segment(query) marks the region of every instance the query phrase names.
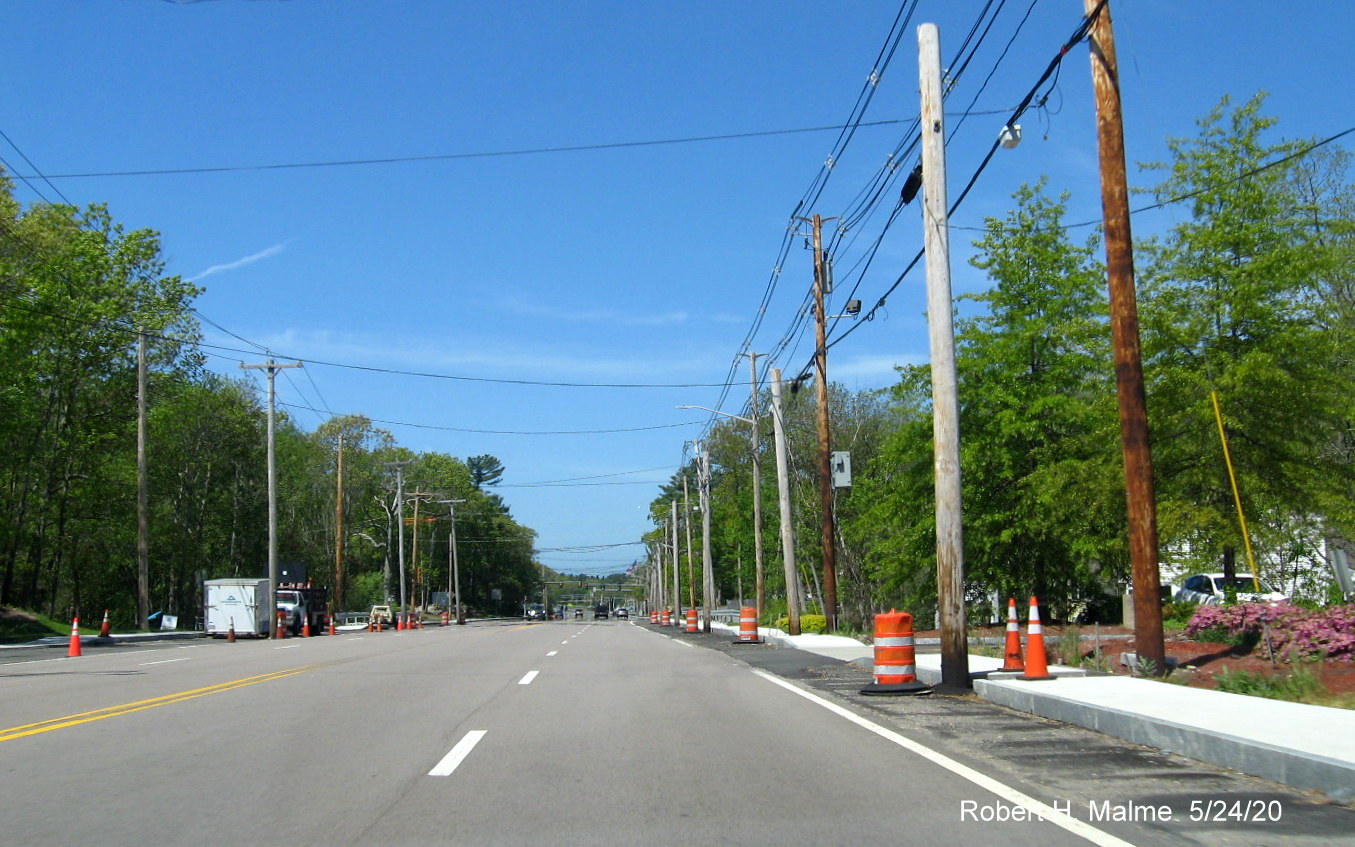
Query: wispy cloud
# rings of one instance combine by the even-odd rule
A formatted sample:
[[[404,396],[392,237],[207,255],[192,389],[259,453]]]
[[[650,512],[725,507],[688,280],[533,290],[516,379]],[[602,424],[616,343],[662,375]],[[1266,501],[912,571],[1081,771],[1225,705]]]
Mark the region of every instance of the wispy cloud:
[[[891,385],[898,381],[897,366],[922,364],[928,361],[926,355],[896,354],[862,355],[841,358],[835,361],[830,361],[829,374],[830,380],[839,381],[853,386],[859,389],[881,387]]]
[[[191,277],[192,281],[199,281],[209,276],[222,272],[234,270],[281,253],[291,240],[279,243],[259,252],[228,263],[214,265]]]

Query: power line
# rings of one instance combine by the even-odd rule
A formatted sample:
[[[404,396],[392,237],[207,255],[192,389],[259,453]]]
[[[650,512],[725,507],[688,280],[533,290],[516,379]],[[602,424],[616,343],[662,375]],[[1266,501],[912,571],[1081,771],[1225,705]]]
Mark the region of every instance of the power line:
[[[177,175],[342,167],[490,158],[606,150],[709,142],[841,130],[849,127],[833,125],[663,139],[518,149],[514,150],[435,154],[399,157],[379,157],[358,159],[243,165],[142,169],[115,171],[51,174],[45,175],[44,179],[64,179]],[[858,123],[850,128],[884,126],[901,122],[887,119],[868,123]]]
[[[386,420],[375,418],[366,418],[373,423],[422,429],[475,434],[544,436],[549,435],[583,435],[624,433],[676,428],[697,425],[701,421],[695,421],[639,427],[606,429],[538,431],[476,429]],[[278,401],[276,405],[319,413],[321,410],[308,405]],[[313,363],[307,361],[308,366]]]

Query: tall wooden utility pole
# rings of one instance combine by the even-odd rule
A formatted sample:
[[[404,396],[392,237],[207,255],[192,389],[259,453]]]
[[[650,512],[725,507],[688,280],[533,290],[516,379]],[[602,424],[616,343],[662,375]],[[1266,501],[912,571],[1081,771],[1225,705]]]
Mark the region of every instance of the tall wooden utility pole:
[[[689,596],[689,603],[687,608],[696,608],[696,584],[694,570],[690,501],[689,496],[688,480],[684,470],[683,477],[683,506],[686,541],[686,554]]]
[[[777,467],[780,531],[786,591],[788,627],[790,635],[801,635],[799,587],[795,556],[788,469],[788,452],[782,408],[781,370],[772,368],[770,383]]]
[[[419,525],[419,507],[422,502],[431,497],[431,493],[425,492],[412,492],[407,496],[414,501],[414,513],[412,525],[413,531],[411,550],[411,557],[414,577],[411,592],[412,605],[416,607],[420,606],[420,586],[424,583],[423,571],[418,557]],[[409,622],[407,618],[404,626],[409,627]]]
[[[394,468],[396,476],[396,520],[400,599],[400,613],[404,615],[407,600],[404,551],[403,512],[404,493],[403,488],[403,468],[413,460],[397,460],[382,463],[388,468]]]
[[[821,511],[821,539],[823,574],[823,591],[822,604],[829,632],[837,630],[837,592],[836,585],[834,495],[831,468],[829,397],[827,374],[826,315],[825,296],[828,292],[829,282],[822,249],[821,231],[823,220],[817,213],[812,218],[816,344],[815,354],[818,440],[818,469]]]
[[[703,632],[711,632],[712,605],[714,594],[714,582],[711,543],[710,464],[705,442],[698,442],[699,474],[699,500],[702,517],[702,536],[703,622],[702,626]]]
[[[758,406],[760,401],[756,361],[761,354],[750,352],[741,354],[749,357],[751,372],[751,398],[750,413],[752,432],[753,513],[754,517],[755,561],[755,603],[759,616],[765,612],[765,566],[763,534],[763,520],[760,477],[760,430]]]
[[[138,630],[149,631],[149,541],[147,445],[147,398],[148,390],[146,332],[143,328],[138,333],[137,455],[137,511],[138,519],[137,564],[137,608]]]
[[[335,559],[335,575],[333,601],[337,608],[343,608],[343,559],[344,547],[343,506],[343,434],[341,431],[338,435],[336,458],[336,526]]]
[[[277,552],[277,507],[276,484],[275,433],[275,379],[278,371],[288,368],[298,368],[303,366],[302,362],[280,365],[270,358],[265,365],[248,365],[241,363],[241,369],[261,369],[266,371],[268,379],[267,442],[268,532],[268,553],[269,585],[268,608],[271,621],[277,607],[277,590],[279,571]]]
[[[1158,544],[1151,456],[1137,317],[1119,79],[1108,0],[1084,0],[1088,16],[1099,11],[1089,30],[1092,73],[1095,94],[1113,351],[1121,428],[1134,599],[1135,643],[1138,658],[1157,673],[1165,672],[1165,655],[1159,587]]]
[[[957,377],[954,353],[953,303],[951,291],[948,236],[948,203],[946,187],[945,134],[938,27],[933,24],[923,24],[918,28],[922,142],[924,247],[926,258],[927,303],[932,381],[937,553],[938,603],[941,634],[942,684],[948,687],[970,688],[965,620],[960,460]]]
[[[675,496],[671,503],[671,518],[672,534],[671,538],[673,590],[670,600],[670,607],[673,614],[677,614],[680,601],[680,570],[678,505]]]

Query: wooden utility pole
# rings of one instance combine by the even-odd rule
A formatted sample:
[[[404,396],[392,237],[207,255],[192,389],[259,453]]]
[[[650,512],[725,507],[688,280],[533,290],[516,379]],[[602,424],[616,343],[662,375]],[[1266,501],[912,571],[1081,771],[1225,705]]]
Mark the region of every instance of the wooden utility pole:
[[[335,575],[333,601],[337,608],[343,608],[343,559],[344,547],[343,506],[343,434],[341,431],[338,435],[336,458],[336,525],[335,548]]]
[[[923,24],[918,28],[921,110],[923,187],[923,217],[932,382],[937,552],[938,606],[941,634],[942,684],[949,687],[970,688],[965,614],[958,398],[948,237],[948,203],[946,187],[945,134],[938,27],[933,24]]]
[[[260,369],[266,371],[268,379],[267,438],[268,533],[268,555],[269,585],[268,608],[271,619],[276,610],[279,569],[277,554],[277,506],[276,483],[275,432],[276,403],[275,379],[278,371],[288,368],[298,368],[303,366],[302,362],[279,365],[271,357],[265,365],[248,365],[241,363],[241,369]]]
[[[414,577],[411,592],[412,605],[416,607],[420,606],[420,587],[424,582],[423,571],[418,557],[419,525],[419,505],[426,499],[432,497],[431,493],[425,492],[412,492],[408,495],[414,502],[414,513],[412,525],[413,533],[411,548],[411,557]],[[406,629],[409,625],[408,619],[406,620]]]
[[[711,632],[712,605],[714,594],[714,580],[711,544],[710,489],[710,471],[709,458],[704,442],[698,442],[699,474],[699,500],[702,517],[702,536],[703,622],[702,626],[703,632]]]
[[[137,469],[137,504],[138,526],[137,557],[137,608],[138,630],[149,631],[149,538],[148,475],[146,450],[148,422],[147,407],[148,382],[147,367],[147,332],[143,329],[138,332],[138,344],[137,445],[136,449]]]
[[[1118,395],[1126,489],[1130,553],[1134,595],[1135,645],[1139,660],[1159,674],[1165,672],[1165,651],[1162,624],[1154,487],[1137,315],[1119,79],[1108,0],[1084,0],[1088,16],[1099,10],[1089,32],[1092,74],[1095,94],[1114,365]]]
[[[675,496],[671,503],[671,518],[672,534],[671,538],[673,590],[670,600],[671,611],[676,615],[680,601],[680,556],[678,506]]]
[[[800,635],[800,608],[797,569],[796,568],[788,470],[788,453],[782,409],[781,370],[771,369],[771,394],[777,466],[781,545],[785,577],[788,625],[790,635]]]
[[[756,361],[761,354],[749,352],[741,355],[749,356],[751,372],[751,397],[750,414],[752,430],[752,459],[755,560],[755,602],[759,616],[765,612],[765,567],[763,534],[763,520],[760,477],[760,435],[759,412],[760,393],[758,383]]]
[[[696,586],[694,570],[691,516],[688,481],[685,470],[683,476],[683,506],[686,542],[686,555],[689,595],[689,603],[687,608],[696,608]]]
[[[821,516],[821,536],[823,583],[822,604],[829,632],[837,630],[837,602],[835,552],[834,491],[832,482],[829,403],[827,372],[826,317],[825,298],[829,284],[822,248],[821,230],[823,219],[817,214],[812,217],[816,351],[815,355],[818,443],[818,468]]]
[[[407,598],[404,551],[403,514],[404,495],[403,486],[403,468],[413,460],[397,460],[382,463],[388,468],[393,468],[396,475],[396,494],[395,501],[400,600],[400,611],[402,615],[405,611]],[[387,560],[389,560],[389,532],[388,534]]]

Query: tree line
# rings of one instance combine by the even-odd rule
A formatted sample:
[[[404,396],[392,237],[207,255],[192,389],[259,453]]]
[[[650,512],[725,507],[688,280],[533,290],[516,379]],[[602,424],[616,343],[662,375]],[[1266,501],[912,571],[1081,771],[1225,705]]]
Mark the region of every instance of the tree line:
[[[1355,473],[1355,385],[1350,344],[1355,315],[1355,191],[1348,180],[1350,154],[1315,141],[1270,141],[1276,119],[1263,114],[1264,94],[1238,105],[1226,99],[1199,121],[1196,137],[1169,139],[1167,161],[1140,166],[1157,182],[1137,193],[1176,219],[1160,233],[1136,233],[1135,260],[1162,561],[1177,568],[1247,572],[1241,552],[1250,539],[1263,572],[1321,601],[1322,541],[1351,538]],[[1052,193],[1044,179],[1020,187],[1006,216],[986,219],[972,262],[990,281],[985,291],[959,299],[955,308],[967,597],[980,608],[987,597],[1037,595],[1062,617],[1094,609],[1129,582],[1125,497],[1105,280],[1097,230],[1082,235],[1066,222],[1068,195]],[[851,451],[854,480],[835,499],[839,612],[847,627],[865,631],[874,612],[897,606],[929,622],[937,601],[929,366],[900,366],[898,383],[884,392],[853,392],[831,385],[834,450]],[[751,442],[748,424],[722,419],[706,438],[712,464],[712,550],[721,597],[752,596]],[[786,395],[795,541],[800,583],[817,599],[821,556],[814,399],[805,391]],[[763,458],[764,537],[770,617],[784,609],[773,463]],[[657,525],[682,501],[682,477],[697,480],[695,462],[683,467],[650,505]],[[1243,539],[1214,408],[1217,401],[1251,538]],[[771,422],[763,415],[760,444],[771,444]],[[646,539],[657,545],[665,531],[659,526]]]
[[[39,611],[58,618],[93,617],[108,609],[116,627],[137,627],[138,510],[137,506],[138,338],[145,338],[150,609],[193,620],[201,613],[203,579],[267,576],[266,411],[255,384],[208,372],[193,304],[201,289],[165,271],[159,236],[152,230],[125,231],[102,205],[19,204],[10,180],[0,172],[0,442],[0,604]],[[462,601],[479,613],[511,612],[538,584],[533,531],[515,521],[506,503],[491,490],[504,470],[494,456],[458,457],[410,451],[363,416],[336,416],[308,433],[282,412],[276,422],[280,561],[305,564],[312,582],[332,586],[338,608],[357,608],[399,597],[399,538],[406,541],[408,596],[421,604],[448,586],[449,506],[435,501],[455,499]],[[397,535],[396,462],[404,462],[405,492],[425,494],[418,523]],[[340,441],[343,471],[339,488]]]

